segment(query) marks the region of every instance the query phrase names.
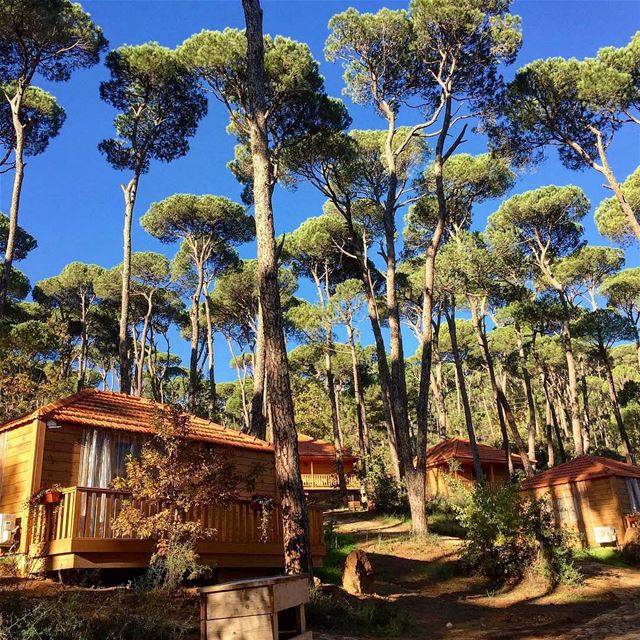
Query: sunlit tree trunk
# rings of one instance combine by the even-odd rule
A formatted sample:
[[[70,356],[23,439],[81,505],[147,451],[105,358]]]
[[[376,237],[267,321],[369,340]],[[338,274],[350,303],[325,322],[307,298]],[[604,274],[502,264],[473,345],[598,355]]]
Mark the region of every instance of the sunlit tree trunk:
[[[484,474],[482,469],[469,400],[467,393],[457,339],[457,333],[455,321],[455,301],[451,299],[451,304],[445,308],[445,315],[449,331],[454,362],[462,403],[464,409],[465,423],[467,431],[467,435],[470,442],[472,457],[476,479],[480,482],[484,482]]]
[[[18,220],[25,166],[24,157],[24,126],[20,119],[20,112],[24,91],[22,83],[18,83],[15,95],[10,101],[10,106],[15,137],[14,156],[14,179],[10,205],[9,226],[4,258],[2,277],[0,283],[0,318],[4,315],[9,286],[18,227]]]
[[[526,447],[519,433],[516,422],[507,399],[502,389],[497,383],[495,372],[485,332],[478,311],[478,302],[473,296],[469,296],[469,302],[472,314],[472,321],[485,367],[488,373],[498,409],[503,412],[503,416],[510,428],[511,434],[515,442],[523,463],[525,474],[529,477],[534,475],[533,468],[528,457]],[[507,453],[507,460],[510,460],[510,453]],[[505,437],[505,433],[503,433],[503,441]]]
[[[217,416],[217,401],[215,375],[214,343],[213,326],[210,306],[209,295],[208,291],[205,291],[204,300],[205,316],[206,320],[208,357],[207,364],[209,389],[208,400],[208,416],[211,421],[216,420]]]
[[[366,412],[362,391],[361,377],[354,335],[353,327],[350,319],[345,323],[352,364],[352,374],[354,389],[354,396],[356,408],[356,419],[358,431],[358,439],[362,468],[365,473],[367,459],[371,452],[370,447],[368,422]]]
[[[273,431],[277,486],[282,508],[285,570],[289,574],[307,573],[312,576],[312,559],[305,497],[300,471],[293,403],[291,393],[278,281],[278,261],[272,205],[272,174],[270,165],[267,133],[262,15],[259,0],[242,0],[246,24],[248,71],[248,95],[251,108],[249,117],[250,139],[253,170],[253,189],[257,244],[258,284],[264,330],[265,354],[265,368],[269,382],[269,415]]]
[[[118,345],[120,372],[120,391],[126,394],[131,394],[131,363],[129,353],[129,305],[131,270],[131,232],[133,212],[137,195],[138,184],[141,169],[136,168],[133,177],[127,185],[122,185],[125,207],[123,231],[123,257],[121,291],[121,303],[119,323]]]
[[[514,327],[516,336],[524,389],[527,402],[528,412],[528,454],[530,459],[535,459],[535,449],[537,425],[537,421],[535,404],[530,373],[527,364],[527,360],[524,347],[521,329],[517,322]]]

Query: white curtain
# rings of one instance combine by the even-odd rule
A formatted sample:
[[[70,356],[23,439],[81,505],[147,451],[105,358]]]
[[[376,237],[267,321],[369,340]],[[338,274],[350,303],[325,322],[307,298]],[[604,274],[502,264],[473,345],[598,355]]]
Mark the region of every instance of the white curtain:
[[[134,438],[129,434],[124,434],[103,429],[85,428],[82,437],[81,458],[78,485],[93,488],[108,488],[115,477],[126,475],[126,460],[129,455],[138,456],[139,448]]]
[[[108,489],[115,478],[125,476],[126,472],[126,460],[129,455],[139,456],[139,446],[131,434],[122,433],[96,428],[84,428],[82,436],[81,456],[78,485],[82,487]],[[81,530],[86,531],[90,537],[106,535],[108,523],[105,522],[107,500],[111,500],[111,496],[104,494],[98,496],[91,503],[91,508],[87,509],[87,495],[83,494],[80,506]],[[88,526],[84,525],[88,517]]]
[[[632,513],[640,513],[640,484],[637,478],[626,478],[626,483],[629,496],[630,500],[630,504]]]

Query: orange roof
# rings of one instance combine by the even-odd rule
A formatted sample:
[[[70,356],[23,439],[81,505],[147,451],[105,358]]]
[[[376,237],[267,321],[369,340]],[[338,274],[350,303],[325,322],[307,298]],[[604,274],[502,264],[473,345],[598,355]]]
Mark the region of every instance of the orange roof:
[[[472,460],[472,455],[470,441],[466,439],[457,437],[446,439],[427,449],[427,466],[431,467],[449,463],[452,459],[465,460]],[[477,443],[481,462],[486,463],[494,463],[506,465],[507,461],[505,452],[501,449],[480,443]],[[511,456],[514,465],[524,466],[520,455],[512,453]]]
[[[298,448],[300,457],[328,458],[335,459],[335,448],[332,443],[303,434],[298,434]],[[349,452],[345,451],[344,459],[357,460],[359,456],[354,455]]]
[[[36,419],[53,420],[60,423],[123,430],[131,432],[151,433],[156,410],[164,405],[147,399],[114,392],[102,391],[90,388],[48,404],[31,413],[1,425],[0,431],[26,424]],[[270,444],[254,437],[191,415],[190,424],[194,439],[221,445],[258,450],[269,452],[273,450]]]
[[[614,476],[640,478],[640,467],[608,458],[588,455],[583,455],[574,459],[551,468],[523,482],[521,488],[526,489],[556,485],[596,478]]]

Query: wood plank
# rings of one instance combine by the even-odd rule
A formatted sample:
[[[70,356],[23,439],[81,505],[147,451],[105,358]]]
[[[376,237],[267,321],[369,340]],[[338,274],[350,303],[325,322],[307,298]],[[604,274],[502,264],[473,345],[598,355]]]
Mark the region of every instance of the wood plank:
[[[304,577],[292,580],[273,585],[274,607],[276,611],[281,611],[309,601],[309,581]]]
[[[269,586],[258,588],[237,589],[226,591],[204,594],[206,602],[206,616],[208,620],[257,615],[272,612],[272,601],[271,590]]]
[[[239,640],[260,639],[268,640],[273,637],[272,628],[272,617],[266,613],[262,615],[234,618],[222,620],[207,620],[205,640]]]

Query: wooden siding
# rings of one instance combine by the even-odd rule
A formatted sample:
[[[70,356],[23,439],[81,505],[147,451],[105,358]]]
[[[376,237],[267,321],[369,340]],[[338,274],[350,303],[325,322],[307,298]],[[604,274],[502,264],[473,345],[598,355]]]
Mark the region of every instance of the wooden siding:
[[[312,459],[305,456],[300,456],[300,464],[301,474],[324,474],[328,475],[336,473],[336,468],[335,461],[324,459]],[[345,474],[349,474],[353,473],[354,464],[352,460],[345,460],[344,465]]]
[[[81,454],[81,446],[83,427],[75,425],[63,425],[59,428],[46,430],[40,488],[46,488],[56,484],[66,487],[78,485]],[[274,460],[272,452],[263,452],[255,450],[234,449],[229,450],[238,474],[255,479],[255,490],[249,492],[241,491],[241,497],[247,497],[251,493],[258,493],[268,495],[276,495],[276,489]]]
[[[595,540],[594,527],[615,527],[618,544],[622,543],[625,531],[624,515],[630,512],[629,498],[624,478],[614,476],[533,489],[534,495],[549,498],[558,524],[578,532],[586,546],[598,546]]]
[[[31,493],[31,484],[34,467],[33,463],[34,439],[37,424],[33,422],[8,431],[3,467],[2,482],[2,489],[0,497],[0,513],[7,513],[21,515],[26,501]]]
[[[449,496],[449,488],[447,484],[447,477],[451,475],[450,466],[445,464],[431,467],[427,469],[426,480],[427,492],[429,497],[440,497],[445,498]],[[484,463],[481,465],[486,479],[489,485],[497,484],[508,482],[509,478],[507,465]],[[471,484],[475,482],[472,465],[464,462],[453,475],[459,480],[467,484]]]

